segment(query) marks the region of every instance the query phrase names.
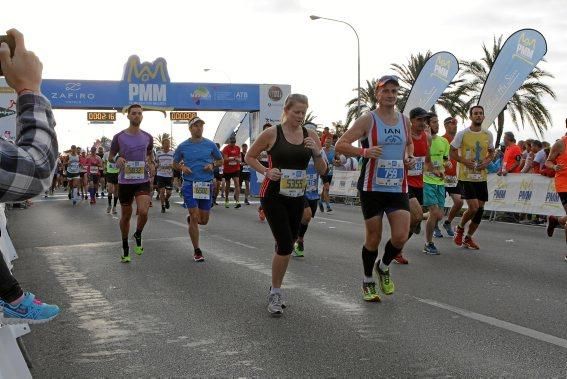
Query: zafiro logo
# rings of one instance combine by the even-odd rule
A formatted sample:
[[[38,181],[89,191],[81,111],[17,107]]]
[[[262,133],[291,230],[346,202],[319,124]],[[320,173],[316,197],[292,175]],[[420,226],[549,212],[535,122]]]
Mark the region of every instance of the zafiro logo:
[[[446,60],[441,57],[438,57],[435,64],[434,71],[435,74],[444,78],[448,78],[449,74],[450,64],[451,66],[451,61],[448,59]]]
[[[141,103],[161,103],[167,101],[167,87],[166,83],[170,82],[165,59],[161,58],[156,59],[153,63],[147,62],[141,63],[139,56],[131,56],[127,61],[124,72],[123,80],[129,83],[129,101]]]
[[[532,60],[533,58],[535,48],[536,44],[536,40],[530,38],[526,36],[525,32],[520,35],[520,36],[516,52],[518,56],[528,60]]]
[[[530,202],[533,194],[533,180],[526,180],[524,179],[520,185],[520,190],[518,196],[518,202]]]

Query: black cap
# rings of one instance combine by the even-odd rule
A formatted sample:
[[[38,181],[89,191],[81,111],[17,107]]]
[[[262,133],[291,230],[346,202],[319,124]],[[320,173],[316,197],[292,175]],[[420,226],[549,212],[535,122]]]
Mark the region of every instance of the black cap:
[[[429,116],[429,112],[428,112],[422,108],[418,107],[416,108],[415,108],[410,111],[410,119],[419,118],[425,118]]]

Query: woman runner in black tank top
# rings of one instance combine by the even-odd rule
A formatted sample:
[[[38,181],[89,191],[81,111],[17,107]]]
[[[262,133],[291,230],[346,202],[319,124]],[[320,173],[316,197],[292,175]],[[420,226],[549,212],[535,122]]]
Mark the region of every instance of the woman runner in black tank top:
[[[265,177],[260,193],[262,206],[276,242],[275,254],[272,263],[272,284],[268,301],[268,311],[276,317],[283,313],[282,295],[280,290],[299,229],[304,207],[304,195],[306,184],[306,171],[310,158],[313,157],[317,171],[321,174],[326,171],[327,166],[321,155],[321,148],[317,134],[313,131],[309,131],[302,126],[308,105],[307,96],[292,93],[285,101],[283,123],[274,128],[269,128],[260,134],[246,155],[245,160],[252,168]],[[263,150],[268,151],[269,167],[265,168],[257,159]]]

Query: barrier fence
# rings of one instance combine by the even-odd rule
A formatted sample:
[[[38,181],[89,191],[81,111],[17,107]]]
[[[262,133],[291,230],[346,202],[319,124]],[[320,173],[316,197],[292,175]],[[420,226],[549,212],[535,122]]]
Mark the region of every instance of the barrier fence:
[[[554,179],[534,174],[509,174],[505,176],[498,176],[494,174],[488,174],[488,185],[489,199],[484,208],[488,211],[501,212],[523,213],[537,215],[549,215],[564,216],[565,212],[555,188]],[[335,171],[329,193],[334,196],[357,197],[358,193],[356,186],[361,171]],[[452,202],[451,198],[447,196],[445,206],[451,208]]]

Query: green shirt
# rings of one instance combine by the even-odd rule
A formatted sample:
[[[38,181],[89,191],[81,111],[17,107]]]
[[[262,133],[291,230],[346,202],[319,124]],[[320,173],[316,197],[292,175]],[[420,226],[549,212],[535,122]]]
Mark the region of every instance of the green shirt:
[[[432,138],[430,149],[430,154],[431,164],[434,169],[444,172],[444,162],[449,158],[449,154],[450,146],[448,141],[443,137],[435,135]],[[444,185],[444,179],[434,175],[433,173],[425,171],[423,177],[424,183],[436,185]]]

